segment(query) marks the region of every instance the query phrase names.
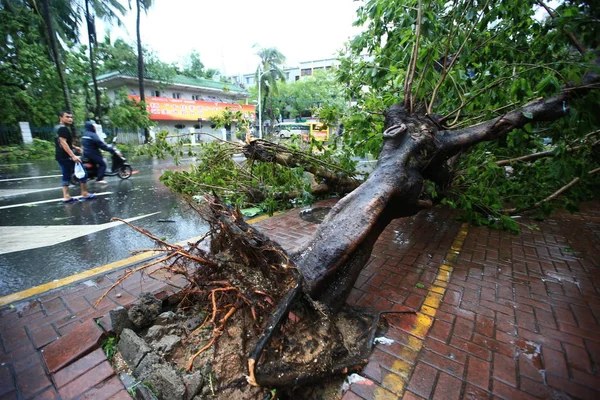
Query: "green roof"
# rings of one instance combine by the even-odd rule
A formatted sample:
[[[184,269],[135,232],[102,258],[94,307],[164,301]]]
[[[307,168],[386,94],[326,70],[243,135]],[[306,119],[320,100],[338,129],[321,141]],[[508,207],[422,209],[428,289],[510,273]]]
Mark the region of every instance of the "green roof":
[[[229,83],[219,82],[207,79],[197,78],[193,78],[181,75],[176,75],[164,83],[177,84],[207,88],[217,89],[225,91],[244,93],[248,93],[245,90],[233,83]],[[130,69],[126,69],[118,71],[114,71],[98,76],[96,80],[105,80],[115,76],[125,76],[137,79],[137,71]],[[157,77],[152,72],[145,71],[144,78],[149,80],[164,81],[161,77]]]

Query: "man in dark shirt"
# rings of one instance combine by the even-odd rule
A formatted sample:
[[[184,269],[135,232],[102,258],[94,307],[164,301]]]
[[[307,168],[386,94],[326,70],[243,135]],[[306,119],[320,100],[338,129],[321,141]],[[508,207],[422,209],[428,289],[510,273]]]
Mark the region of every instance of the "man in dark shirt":
[[[67,111],[62,111],[58,112],[59,122],[55,130],[56,134],[55,143],[55,158],[61,168],[62,174],[63,203],[68,203],[78,200],[70,196],[68,188],[74,171],[75,163],[81,163],[81,159],[75,154],[74,149],[81,152],[81,148],[73,145],[73,139],[68,125],[73,124],[73,117],[71,112]],[[89,199],[95,197],[93,194],[88,193],[86,184],[87,180],[87,176],[81,179],[80,178],[81,196],[84,199]]]

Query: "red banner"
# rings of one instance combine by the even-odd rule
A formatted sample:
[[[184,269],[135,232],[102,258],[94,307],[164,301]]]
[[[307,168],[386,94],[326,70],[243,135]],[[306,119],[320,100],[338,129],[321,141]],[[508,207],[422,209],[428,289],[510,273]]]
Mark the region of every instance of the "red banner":
[[[255,113],[255,105],[244,105],[228,103],[166,98],[160,97],[146,97],[147,110],[150,114],[150,120],[177,120],[196,121],[201,118],[206,121],[211,117],[219,114],[227,109],[253,114]],[[133,95],[129,95],[130,98],[140,101],[139,96]]]

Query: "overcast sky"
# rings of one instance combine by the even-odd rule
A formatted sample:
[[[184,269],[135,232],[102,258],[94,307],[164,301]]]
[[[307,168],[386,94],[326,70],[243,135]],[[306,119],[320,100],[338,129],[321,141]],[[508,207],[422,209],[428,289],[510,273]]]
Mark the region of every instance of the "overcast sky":
[[[154,5],[141,20],[142,42],[157,52],[163,62],[178,62],[193,49],[197,50],[205,67],[219,69],[227,75],[254,72],[260,60],[256,54],[257,48],[275,47],[286,56],[286,65],[293,66],[300,62],[334,57],[337,50],[343,47],[343,43],[360,31],[352,25],[356,18],[356,10],[362,2],[352,0],[154,0]],[[121,37],[130,43],[135,43],[135,9],[124,18],[126,29],[111,28],[111,40]],[[104,27],[98,20],[98,36],[103,36]]]

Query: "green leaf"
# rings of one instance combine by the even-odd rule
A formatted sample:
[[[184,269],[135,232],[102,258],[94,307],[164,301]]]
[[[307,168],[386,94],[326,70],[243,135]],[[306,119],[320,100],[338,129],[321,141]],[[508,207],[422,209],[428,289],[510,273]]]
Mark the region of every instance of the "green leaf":
[[[260,208],[256,207],[252,207],[252,208],[241,209],[240,211],[244,216],[248,217],[252,217],[257,215],[262,211]]]
[[[523,114],[526,118],[531,119],[533,119],[533,114],[530,112],[523,112]]]

